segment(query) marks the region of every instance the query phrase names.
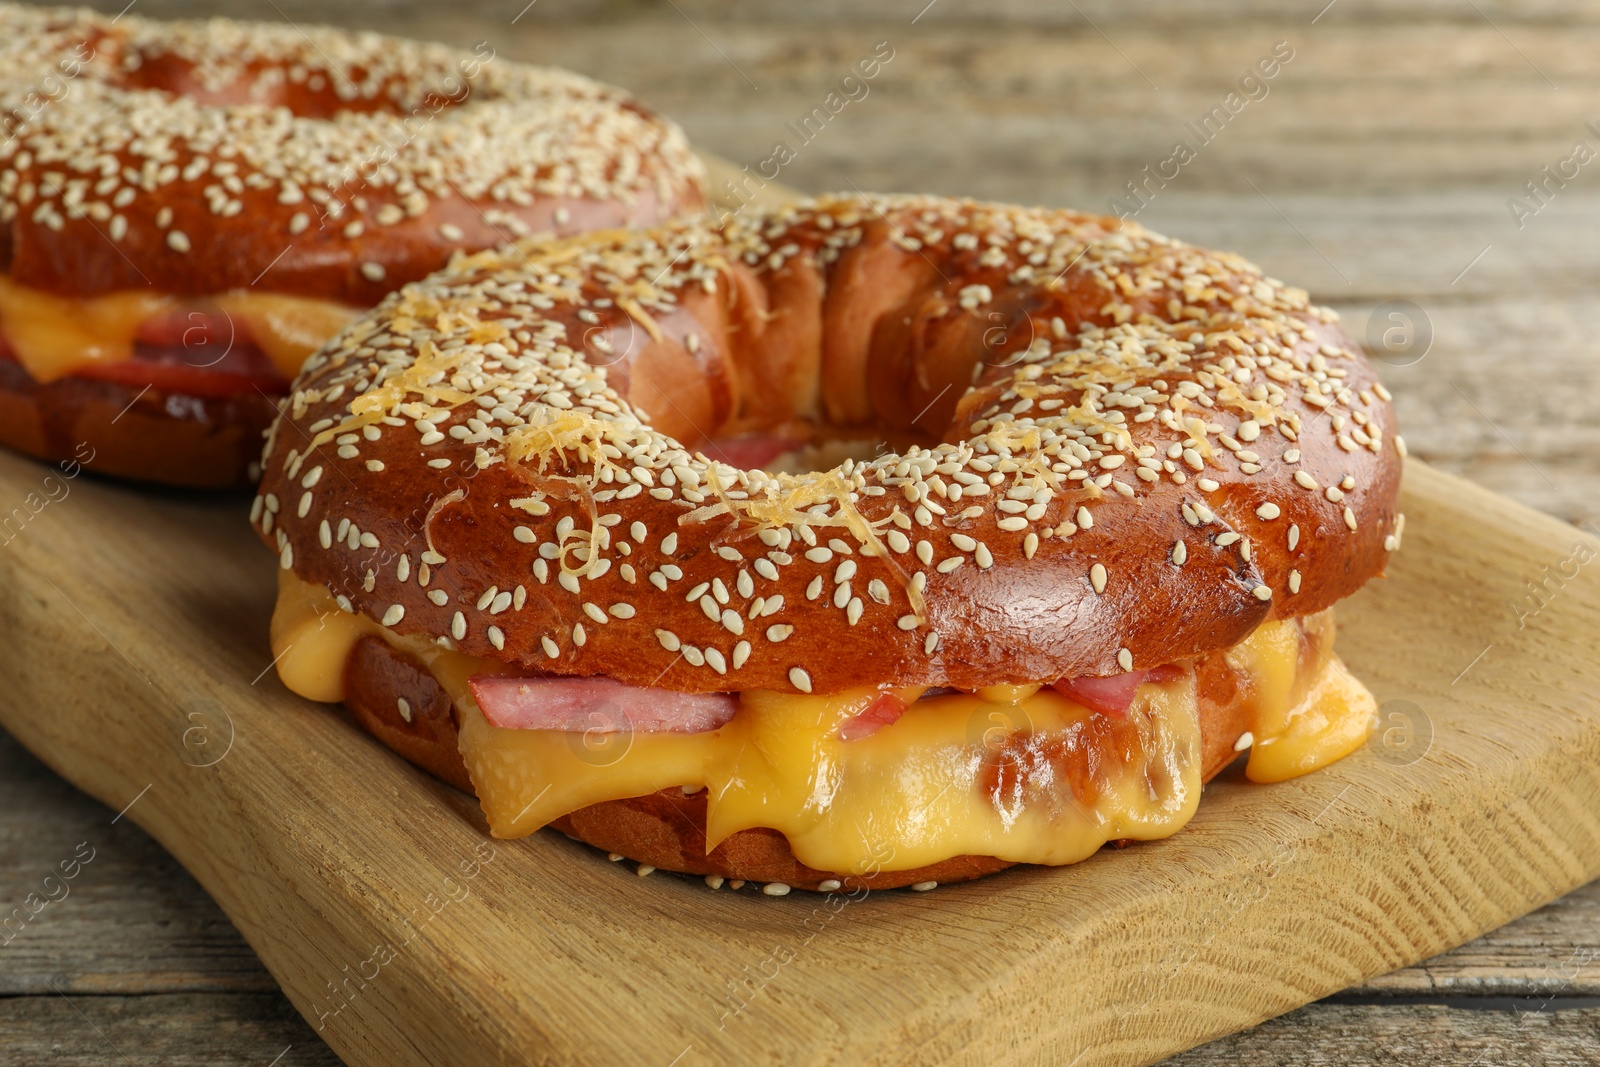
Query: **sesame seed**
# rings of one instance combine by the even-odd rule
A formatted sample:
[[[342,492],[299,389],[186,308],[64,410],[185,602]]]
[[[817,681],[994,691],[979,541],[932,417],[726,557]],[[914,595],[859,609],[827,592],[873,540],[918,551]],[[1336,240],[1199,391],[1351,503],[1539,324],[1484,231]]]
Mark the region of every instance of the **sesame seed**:
[[[167,245],[174,251],[181,253],[188,253],[192,246],[189,238],[183,231],[172,230],[167,233],[166,240]]]
[[[1124,672],[1133,670],[1133,658],[1130,650],[1124,647],[1119,649],[1116,656],[1118,664]]]
[[[1097,594],[1103,594],[1105,590],[1107,581],[1107,571],[1103,564],[1096,562],[1090,569],[1089,574],[1091,585]]]
[[[1267,521],[1275,520],[1280,516],[1281,512],[1279,506],[1273,503],[1267,502],[1259,506],[1255,512],[1258,518]]]
[[[762,891],[765,895],[777,897],[788,895],[791,891],[791,887],[787,884],[779,882],[773,882],[763,886]]]
[[[392,627],[396,625],[404,618],[405,610],[403,606],[399,604],[393,604],[387,610],[382,618],[382,625],[388,627]]]
[[[1252,590],[1252,594],[1256,599],[1264,601],[1270,600],[1272,596],[1272,591],[1266,584],[1258,584]]]
[[[1254,736],[1252,732],[1247,731],[1238,738],[1233,747],[1234,752],[1242,752],[1252,747],[1254,743]]]
[[[1301,573],[1297,570],[1290,570],[1288,577],[1288,589],[1291,594],[1298,594],[1301,584]]]
[[[1174,543],[1170,556],[1172,563],[1178,566],[1184,565],[1187,559],[1188,551],[1185,541],[1179,540]]]
[[[824,892],[833,892],[841,888],[842,883],[836,879],[827,879],[818,883],[818,890]]]
[[[809,694],[812,690],[812,682],[809,673],[797,666],[791,668],[788,673],[788,678],[791,684],[798,690]]]
[[[915,883],[909,887],[915,891],[922,892],[930,891],[938,887],[939,882],[930,880],[931,881],[923,881]]]

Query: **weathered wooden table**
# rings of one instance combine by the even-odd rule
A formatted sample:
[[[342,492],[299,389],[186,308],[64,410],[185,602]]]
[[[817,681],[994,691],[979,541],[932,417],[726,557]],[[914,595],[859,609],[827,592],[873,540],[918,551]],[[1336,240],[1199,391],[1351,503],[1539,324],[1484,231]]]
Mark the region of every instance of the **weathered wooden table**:
[[[703,0],[583,5],[562,0],[379,0],[335,6],[299,0],[189,4],[146,0],[138,10],[153,15],[220,13],[279,20],[341,22],[471,45],[487,39],[499,55],[561,64],[631,88],[683,123],[697,145],[758,169],[783,141],[793,153],[777,176],[800,189],[923,190],[1109,210],[1112,197],[1147,225],[1200,243],[1237,250],[1335,307],[1384,360],[1412,453],[1575,523],[1600,526],[1600,269],[1600,94],[1600,14],[1562,6],[1314,1],[1279,6],[1228,1],[1201,13],[1176,0],[1149,3],[933,0],[795,5]],[[0,734],[0,907],[22,901],[62,859],[92,855],[66,896],[0,948],[0,1063],[329,1065],[337,1060],[296,1015],[218,908],[142,831],[72,789]],[[1176,1058],[1175,1063],[1600,1064],[1600,883],[1464,947]],[[841,83],[858,60],[893,55],[872,80]],[[1242,81],[1264,58],[1276,55],[1274,77]]]

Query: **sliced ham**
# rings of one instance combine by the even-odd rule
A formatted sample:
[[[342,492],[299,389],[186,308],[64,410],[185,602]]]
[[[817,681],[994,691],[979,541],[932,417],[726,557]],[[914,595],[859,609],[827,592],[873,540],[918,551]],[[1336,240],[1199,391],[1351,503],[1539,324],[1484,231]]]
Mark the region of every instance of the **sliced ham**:
[[[789,438],[763,435],[746,435],[707,441],[697,447],[709,459],[743,470],[761,469],[779,457],[800,447],[800,443]]]
[[[886,692],[879,695],[860,713],[843,723],[838,732],[839,739],[843,741],[857,740],[871,735],[880,729],[895,722],[905,713],[907,706],[896,694]]]
[[[478,675],[469,680],[470,691],[488,722],[499,728],[607,733],[698,733],[716,729],[732,719],[738,707],[737,697],[724,693],[682,693],[663,689],[629,686],[608,678],[526,677],[507,675]]]
[[[1165,665],[1155,668],[1102,677],[1065,678],[1052,683],[1052,688],[1085,707],[1110,717],[1124,718],[1130,708],[1138,686],[1146,682],[1160,683],[1174,680],[1182,675],[1182,668],[1175,665]]]

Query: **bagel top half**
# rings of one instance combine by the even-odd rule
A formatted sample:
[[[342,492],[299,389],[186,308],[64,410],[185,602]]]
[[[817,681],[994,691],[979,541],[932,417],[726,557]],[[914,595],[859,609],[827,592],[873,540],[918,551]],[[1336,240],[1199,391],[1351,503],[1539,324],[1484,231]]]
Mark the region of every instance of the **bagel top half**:
[[[680,130],[622,91],[577,75],[499,57],[487,43],[470,50],[339,29],[227,20],[174,21],[0,2],[0,265],[13,283],[77,298],[131,290],[182,296],[251,289],[368,307],[394,288],[440,268],[454,250],[495,246],[528,234],[658,222],[701,205],[702,169]]]
[[[744,209],[718,230],[703,222],[524,243],[467,258],[390,296],[308,362],[269,441],[254,522],[285,568],[392,631],[542,674],[594,675],[681,691],[831,692],[861,685],[982,686],[1134,671],[1233,646],[1265,620],[1318,613],[1380,573],[1398,541],[1397,491],[1403,450],[1385,390],[1331,313],[1237,257],[1200,249],[1109,218],[925,197],[831,197],[773,210]],[[737,469],[699,451],[714,439],[776,433],[877,440],[871,455],[799,475]]]

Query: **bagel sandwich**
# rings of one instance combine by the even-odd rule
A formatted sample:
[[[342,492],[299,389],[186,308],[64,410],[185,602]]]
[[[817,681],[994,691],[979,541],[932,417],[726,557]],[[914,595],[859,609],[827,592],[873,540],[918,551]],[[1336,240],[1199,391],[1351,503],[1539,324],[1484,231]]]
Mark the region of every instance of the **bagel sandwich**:
[[[263,433],[306,355],[386,294],[445,265],[453,253],[496,246],[519,235],[655,223],[702,206],[702,169],[679,129],[624,93],[579,76],[498,57],[488,43],[466,50],[338,29],[226,20],[174,21],[0,2],[0,427],[0,443],[45,460],[92,456],[86,465],[97,473],[192,487],[254,487]]]
[[[469,257],[391,295],[309,359],[269,437],[252,521],[281,564],[271,642],[284,684],[312,700],[342,701],[361,726],[404,758],[478,797],[493,835],[513,839],[549,826],[642,865],[785,891],[934,886],[1021,864],[1072,864],[1109,843],[1166,838],[1193,817],[1206,781],[1237,760],[1263,784],[1311,772],[1360,748],[1374,727],[1375,701],[1334,653],[1335,605],[1382,571],[1404,531],[1397,503],[1403,447],[1385,389],[1332,313],[1238,257],[1196,248],[1112,218],[931,197],[849,195],[636,231],[529,240]]]

